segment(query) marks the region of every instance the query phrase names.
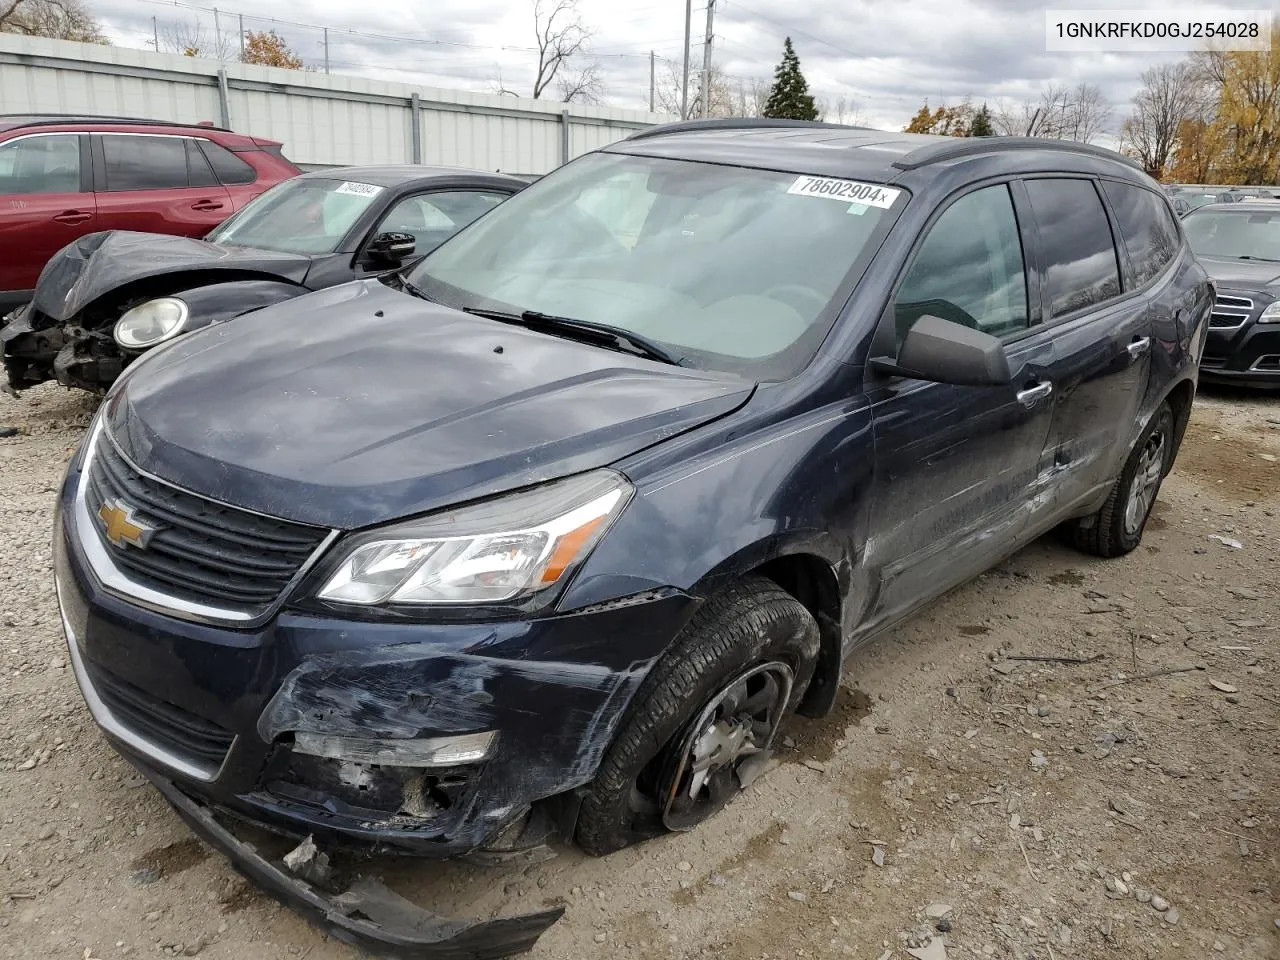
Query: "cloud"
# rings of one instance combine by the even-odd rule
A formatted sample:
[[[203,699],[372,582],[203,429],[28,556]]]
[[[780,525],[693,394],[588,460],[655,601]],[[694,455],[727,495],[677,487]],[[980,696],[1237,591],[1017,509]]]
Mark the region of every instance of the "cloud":
[[[964,99],[993,102],[1032,99],[1049,83],[1095,82],[1116,108],[1112,124],[1120,123],[1139,84],[1139,73],[1163,57],[1138,54],[1052,54],[1045,51],[1045,10],[1068,4],[1019,0],[918,0],[892,5],[875,0],[813,0],[805,6],[790,0],[719,0],[713,49],[716,65],[732,78],[768,80],[780,56],[784,36],[792,36],[812,91],[821,98],[850,97],[858,102],[860,122],[900,129],[926,98],[933,104]],[[326,24],[331,70],[430,85],[489,91],[498,82],[520,94],[530,93],[535,64],[532,0],[437,0],[427,5],[398,0],[358,5],[332,0],[259,0],[248,12],[233,7],[218,18],[233,43],[243,13],[245,30],[276,29],[309,65],[322,66]],[[648,104],[650,50],[660,59],[659,76],[681,59],[684,25],[683,6],[670,0],[579,0],[604,79],[607,102],[641,110]],[[212,12],[160,0],[90,0],[115,42],[129,46],[150,45],[155,17],[163,37],[166,25],[197,20],[212,33]],[[692,85],[701,64],[706,0],[696,0],[692,36]],[[1251,9],[1250,0],[1196,8],[1197,19],[1213,9]],[[1130,7],[1165,10],[1162,0],[1126,0]],[[1106,8],[1086,0],[1073,0],[1072,6]]]

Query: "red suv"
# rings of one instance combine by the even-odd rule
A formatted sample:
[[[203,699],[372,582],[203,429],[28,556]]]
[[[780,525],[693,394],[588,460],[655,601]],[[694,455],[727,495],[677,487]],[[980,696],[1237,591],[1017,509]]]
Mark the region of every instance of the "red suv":
[[[205,125],[184,125],[136,119],[43,115],[22,116],[0,115],[0,315],[29,299],[41,270],[54,253],[70,242],[91,232],[117,229],[200,237],[273,184],[302,172],[282,155],[280,143]]]

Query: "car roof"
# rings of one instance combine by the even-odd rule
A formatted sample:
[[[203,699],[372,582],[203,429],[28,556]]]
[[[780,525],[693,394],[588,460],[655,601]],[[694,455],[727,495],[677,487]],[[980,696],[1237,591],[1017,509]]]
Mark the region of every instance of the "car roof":
[[[512,175],[456,167],[404,164],[336,167],[310,171],[302,175],[300,179],[333,179],[357,181],[388,188],[397,187],[425,180],[463,177],[519,186],[527,186],[529,181]]]
[[[1263,199],[1259,198],[1235,202],[1218,202],[1201,205],[1191,212],[1193,213],[1226,211],[1224,212],[1264,212],[1275,213],[1280,207],[1280,201],[1272,199]]]
[[[0,114],[0,133],[19,128],[50,126],[100,126],[104,128],[138,126],[210,131],[232,133],[229,129],[206,123],[183,123],[143,118],[116,116],[99,116],[80,114]]]
[[[760,119],[682,121],[649,128],[605,149],[611,151],[818,174],[892,181],[905,173],[975,157],[1004,155],[1025,158],[1053,153],[1055,169],[1095,171],[1100,161],[1131,174],[1141,170],[1132,159],[1101,147],[1068,141],[1015,137],[964,138],[898,132],[834,124]]]

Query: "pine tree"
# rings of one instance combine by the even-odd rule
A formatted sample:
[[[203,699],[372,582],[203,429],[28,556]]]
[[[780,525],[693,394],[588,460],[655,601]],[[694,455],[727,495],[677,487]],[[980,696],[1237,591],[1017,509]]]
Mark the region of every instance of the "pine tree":
[[[968,133],[969,137],[988,137],[996,135],[991,120],[990,111],[984,102],[981,107],[974,115]]]
[[[763,112],[763,117],[812,121],[819,117],[813,96],[808,93],[807,83],[801,71],[798,57],[794,50],[791,39],[787,37],[785,41],[783,57],[775,72],[774,83]]]

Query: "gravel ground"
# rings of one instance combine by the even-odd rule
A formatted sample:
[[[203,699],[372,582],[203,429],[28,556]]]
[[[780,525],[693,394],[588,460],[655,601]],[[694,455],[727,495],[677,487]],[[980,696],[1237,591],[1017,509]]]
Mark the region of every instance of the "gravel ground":
[[[1142,548],[1122,561],[1093,561],[1046,539],[936,604],[854,661],[837,714],[823,721],[794,721],[778,767],[702,829],[593,861],[567,849],[550,861],[522,869],[374,863],[392,885],[446,912],[486,917],[566,902],[568,915],[545,935],[532,956],[545,960],[715,957],[730,960],[833,957],[940,960],[944,957],[1275,960],[1280,957],[1280,567],[1280,399],[1219,393],[1201,396],[1175,474],[1166,482]],[[49,530],[54,489],[94,406],[87,396],[40,388],[17,400],[0,396],[0,422],[21,432],[0,442],[0,642],[4,654],[0,698],[0,957],[47,960],[195,954],[217,960],[343,960],[354,956],[237,878],[223,859],[205,849],[108,747],[89,720],[65,660],[50,580]],[[1083,664],[1015,659],[1066,656]]]

